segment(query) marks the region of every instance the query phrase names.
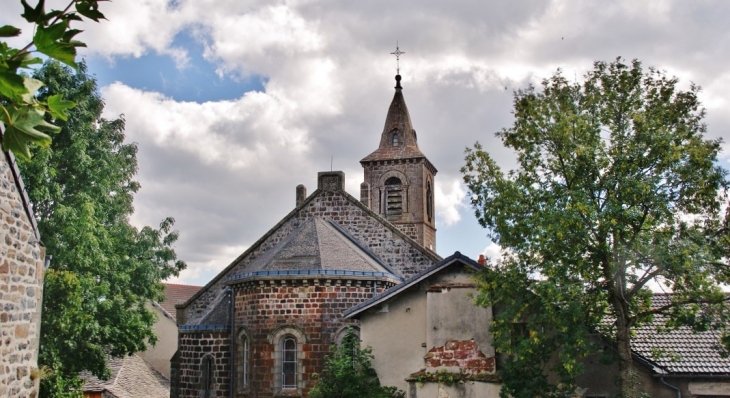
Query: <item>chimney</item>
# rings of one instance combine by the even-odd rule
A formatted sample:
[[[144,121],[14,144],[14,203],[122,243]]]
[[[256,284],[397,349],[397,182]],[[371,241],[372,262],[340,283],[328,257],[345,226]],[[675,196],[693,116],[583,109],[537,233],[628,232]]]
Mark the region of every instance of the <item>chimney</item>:
[[[484,255],[485,254],[480,254],[478,258],[477,263],[484,267],[486,266],[486,259]]]
[[[296,207],[300,206],[305,200],[307,196],[307,191],[305,186],[301,184],[296,187]]]

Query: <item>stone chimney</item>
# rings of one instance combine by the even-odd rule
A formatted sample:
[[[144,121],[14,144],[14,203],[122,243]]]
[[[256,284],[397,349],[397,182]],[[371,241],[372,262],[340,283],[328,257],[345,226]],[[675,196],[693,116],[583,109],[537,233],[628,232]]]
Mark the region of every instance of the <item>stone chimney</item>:
[[[299,184],[296,188],[296,207],[300,206],[305,200],[307,196],[307,191],[306,187],[302,184]]]
[[[333,191],[340,190],[344,191],[345,187],[345,176],[344,172],[340,171],[329,171],[325,172],[318,172],[318,189],[325,191]]]
[[[484,267],[486,266],[486,259],[484,254],[480,254],[478,258],[477,263]]]

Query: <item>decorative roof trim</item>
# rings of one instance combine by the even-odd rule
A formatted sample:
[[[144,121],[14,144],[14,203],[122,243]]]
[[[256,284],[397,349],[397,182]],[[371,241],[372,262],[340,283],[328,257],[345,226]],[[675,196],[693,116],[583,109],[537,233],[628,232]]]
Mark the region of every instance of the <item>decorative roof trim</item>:
[[[183,325],[178,327],[179,333],[194,333],[199,332],[220,331],[224,331],[229,332],[230,326],[223,324],[203,324],[201,325]]]
[[[346,311],[342,314],[345,319],[354,317],[366,310],[386,301],[406,290],[410,287],[420,282],[438,272],[446,268],[456,262],[460,262],[475,271],[483,269],[484,268],[473,260],[457,251],[452,255],[446,258],[418,274],[410,278],[401,284],[391,288],[376,296]]]
[[[345,279],[385,279],[398,283],[402,282],[402,278],[389,273],[378,272],[343,270],[323,270],[267,270],[243,273],[235,274],[226,278],[227,284],[233,284],[256,279],[261,279],[269,277],[294,276],[303,276],[307,277],[318,276],[343,277],[348,277]]]

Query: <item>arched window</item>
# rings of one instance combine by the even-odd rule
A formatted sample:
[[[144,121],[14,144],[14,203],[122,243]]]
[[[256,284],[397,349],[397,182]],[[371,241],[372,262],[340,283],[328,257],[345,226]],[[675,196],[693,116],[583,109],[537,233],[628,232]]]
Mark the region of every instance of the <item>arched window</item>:
[[[304,355],[303,348],[308,342],[306,336],[301,329],[292,325],[285,325],[278,328],[270,334],[267,339],[273,346],[274,352],[272,353],[273,365],[271,371],[274,375],[273,386],[275,389],[275,395],[280,393],[283,395],[302,394],[302,388],[304,384],[302,376],[304,369],[302,362]]]
[[[237,379],[236,385],[239,392],[243,392],[249,387],[250,357],[250,340],[244,329],[239,333],[239,339],[237,347],[236,379]]]
[[[206,398],[211,397],[212,386],[214,378],[213,377],[213,357],[209,354],[203,357],[201,362],[200,369],[200,397]]]
[[[295,338],[290,335],[282,340],[282,382],[281,389],[290,389],[297,388],[297,342]]]
[[[399,146],[400,141],[399,138],[398,130],[393,130],[392,135],[392,146]]]
[[[400,216],[403,212],[403,188],[401,180],[396,177],[390,177],[385,181],[386,199],[386,216]]]

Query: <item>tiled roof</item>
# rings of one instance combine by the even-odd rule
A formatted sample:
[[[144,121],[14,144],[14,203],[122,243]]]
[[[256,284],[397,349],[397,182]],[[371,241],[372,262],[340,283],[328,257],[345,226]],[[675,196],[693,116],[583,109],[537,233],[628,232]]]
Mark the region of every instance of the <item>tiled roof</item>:
[[[150,365],[137,355],[133,355],[122,358],[111,358],[109,365],[112,373],[108,380],[103,381],[85,372],[80,375],[85,381],[83,392],[106,392],[117,398],[136,398],[140,397],[153,398],[169,398],[170,383],[163,375],[153,369]]]
[[[176,316],[175,304],[183,303],[195,294],[202,287],[197,286],[178,284],[169,284],[165,283],[165,299],[159,304],[174,320]]]
[[[632,348],[635,354],[660,367],[662,371],[674,374],[730,374],[730,358],[722,358],[720,342],[721,331],[710,331],[695,333],[688,327],[682,327],[664,332],[657,332],[657,328],[661,331],[666,323],[666,316],[659,315],[654,317],[653,322],[634,329],[635,335],[632,339]],[[671,294],[655,294],[652,303],[653,308],[657,308],[668,303],[671,298]]]

